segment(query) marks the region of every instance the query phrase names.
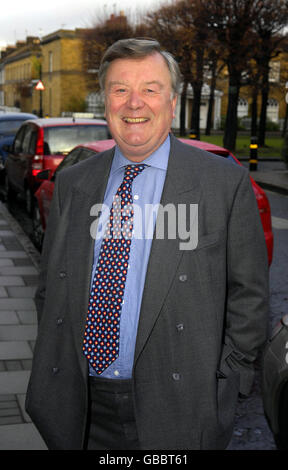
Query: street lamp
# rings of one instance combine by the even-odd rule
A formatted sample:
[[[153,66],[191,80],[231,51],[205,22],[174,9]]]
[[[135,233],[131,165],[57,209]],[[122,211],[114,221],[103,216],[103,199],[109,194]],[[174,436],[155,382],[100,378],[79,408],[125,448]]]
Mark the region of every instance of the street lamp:
[[[45,89],[44,85],[42,81],[43,80],[38,80],[37,85],[36,83],[35,90],[36,90],[40,92],[40,100],[39,113],[39,117],[42,118],[43,116],[42,96],[42,94]]]

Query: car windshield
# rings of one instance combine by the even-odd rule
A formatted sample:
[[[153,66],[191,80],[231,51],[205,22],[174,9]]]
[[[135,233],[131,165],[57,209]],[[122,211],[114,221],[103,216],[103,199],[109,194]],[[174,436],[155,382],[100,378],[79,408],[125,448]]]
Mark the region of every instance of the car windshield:
[[[55,155],[56,154],[65,155],[68,153],[77,145],[97,140],[103,140],[109,138],[108,129],[107,125],[90,125],[92,124],[82,125],[67,126],[49,127],[44,128],[44,144],[45,154]]]
[[[0,134],[16,134],[17,131],[23,122],[23,120],[9,120],[7,121],[0,121]]]

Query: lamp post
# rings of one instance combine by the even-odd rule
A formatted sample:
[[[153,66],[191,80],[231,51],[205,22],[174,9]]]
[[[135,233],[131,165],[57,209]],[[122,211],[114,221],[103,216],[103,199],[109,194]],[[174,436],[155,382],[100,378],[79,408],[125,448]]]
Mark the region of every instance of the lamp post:
[[[43,82],[42,83],[41,78],[37,83],[35,87],[35,90],[39,91],[40,95],[39,101],[40,99],[39,112],[39,117],[42,118],[43,116],[43,111],[42,98],[42,94],[45,89]]]

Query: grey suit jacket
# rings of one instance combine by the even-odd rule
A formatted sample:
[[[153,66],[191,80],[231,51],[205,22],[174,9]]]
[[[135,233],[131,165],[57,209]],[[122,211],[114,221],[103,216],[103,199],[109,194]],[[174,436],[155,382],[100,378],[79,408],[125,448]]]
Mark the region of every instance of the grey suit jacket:
[[[164,207],[168,204],[198,204],[199,231],[197,248],[190,250],[180,250],[179,239],[153,239],[143,296],[136,344],[133,373],[133,395],[137,428],[142,449],[224,449],[230,440],[238,393],[248,394],[253,380],[253,362],[266,338],[268,319],[268,268],[266,246],[256,201],[247,170],[222,158],[183,144],[171,135],[171,151],[161,202]],[[56,184],[42,258],[42,267],[36,300],[39,317],[39,327],[26,403],[27,410],[50,449],[78,449],[83,447],[86,435],[87,395],[87,363],[82,352],[82,345],[89,294],[91,270],[93,259],[93,240],[90,234],[90,227],[95,218],[90,216],[90,208],[103,200],[114,151],[112,150],[100,154],[60,173]]]

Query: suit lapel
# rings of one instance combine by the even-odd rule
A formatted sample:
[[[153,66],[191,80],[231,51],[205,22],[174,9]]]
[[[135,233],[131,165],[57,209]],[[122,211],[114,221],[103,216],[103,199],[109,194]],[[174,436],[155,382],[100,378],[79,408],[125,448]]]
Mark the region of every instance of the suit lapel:
[[[87,362],[82,353],[82,346],[90,288],[90,284],[94,252],[94,240],[90,232],[92,223],[95,223],[95,216],[90,216],[91,208],[96,204],[101,204],[103,200],[108,179],[114,152],[110,151],[100,156],[95,157],[95,167],[85,180],[85,185],[82,180],[79,185],[75,185],[72,190],[72,198],[69,219],[69,229],[67,241],[67,261],[69,277],[70,281],[69,286],[70,291],[68,296],[71,301],[70,310],[72,321],[74,337],[81,367],[85,376],[87,369]]]
[[[155,234],[153,239],[144,288],[135,350],[134,363],[135,364],[147,340],[160,312],[166,296],[174,277],[183,254],[179,247],[181,240],[177,234],[176,239],[156,239]],[[174,204],[177,212],[178,204],[198,204],[200,199],[200,188],[198,176],[199,172],[193,171],[193,164],[190,152],[188,160],[182,158],[185,147],[178,143],[176,139],[171,136],[171,148],[165,183],[161,200],[161,204],[164,208],[167,204]]]

